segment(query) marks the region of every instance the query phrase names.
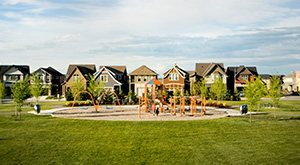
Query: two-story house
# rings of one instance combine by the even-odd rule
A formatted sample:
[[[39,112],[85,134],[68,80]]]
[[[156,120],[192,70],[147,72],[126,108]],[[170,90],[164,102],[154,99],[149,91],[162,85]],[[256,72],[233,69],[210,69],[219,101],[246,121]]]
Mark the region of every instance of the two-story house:
[[[227,87],[230,92],[233,92],[236,88],[237,92],[238,92],[242,91],[245,86],[247,81],[251,81],[252,79],[254,80],[258,75],[257,68],[255,67],[248,67],[241,65],[243,66],[235,67],[228,67],[226,74],[228,75],[227,82]]]
[[[102,81],[105,85],[105,89],[107,90],[114,91],[116,88],[121,89],[124,93],[128,93],[128,82],[127,71],[126,66],[100,66],[99,71],[94,74],[94,75],[96,82]]]
[[[130,90],[131,90],[137,94],[138,96],[142,96],[142,95],[145,91],[145,84],[151,80],[155,78],[156,80],[158,76],[158,74],[157,73],[145,65],[142,65],[142,66],[133,71],[129,74],[129,84]]]
[[[185,93],[185,91],[190,89],[189,73],[182,68],[175,64],[175,65],[164,73],[163,80],[164,88],[171,93],[171,94],[175,92],[176,88],[177,89],[183,94]]]
[[[70,64],[72,65],[69,65],[66,76],[66,79],[64,83],[63,84],[62,95],[65,95],[73,81],[79,79],[83,81],[85,89],[87,88],[88,83],[89,79],[89,75],[93,75],[96,71],[96,69],[95,65],[81,65],[83,64],[78,65],[74,64],[75,65]]]
[[[222,63],[196,63],[195,68],[196,73],[200,78],[204,78],[206,81],[206,85],[209,89],[211,86],[212,83],[213,85],[215,77],[216,78],[221,78],[224,84],[226,85],[227,83],[227,79],[228,75],[226,73],[224,68],[224,64]]]
[[[50,66],[48,68],[44,68],[42,67],[38,69],[34,72],[31,74],[37,74],[40,80],[42,80],[43,85],[44,83],[44,88],[48,88],[50,85],[50,87],[48,90],[48,95],[52,95],[61,94],[62,88],[62,84],[64,81],[65,76],[61,73]]]
[[[29,78],[30,74],[30,67],[27,65],[0,65],[0,81],[2,81],[3,82],[6,89],[6,94],[8,95],[12,94],[11,93],[10,87],[16,82],[20,80],[24,80],[26,76],[27,77]]]
[[[297,92],[299,91],[300,81],[300,71],[295,71],[297,72],[292,71],[291,74],[288,75],[283,77],[283,90],[287,91],[288,92]]]

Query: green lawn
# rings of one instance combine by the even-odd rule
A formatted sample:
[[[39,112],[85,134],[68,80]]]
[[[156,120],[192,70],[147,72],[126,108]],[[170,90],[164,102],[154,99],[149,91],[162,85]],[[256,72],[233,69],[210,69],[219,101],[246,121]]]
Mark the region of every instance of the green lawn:
[[[61,105],[65,105],[66,101],[52,101],[50,102],[39,102],[40,105],[42,110],[47,110],[52,109],[57,107],[55,106]],[[15,110],[15,104],[0,104],[0,113],[3,112],[14,112]],[[33,105],[36,103],[34,102],[29,104],[31,104],[31,107],[30,105],[26,105],[22,107],[22,112],[32,111],[34,110]]]
[[[272,115],[255,115],[253,119],[254,123],[249,123],[249,116],[235,117],[208,120],[192,121],[166,121],[144,122],[108,121],[97,121],[55,118],[48,116],[38,116],[24,113],[22,117],[24,121],[17,121],[9,114],[0,114],[0,164],[299,164],[300,160],[300,117],[286,116],[278,116],[277,120],[274,120]]]

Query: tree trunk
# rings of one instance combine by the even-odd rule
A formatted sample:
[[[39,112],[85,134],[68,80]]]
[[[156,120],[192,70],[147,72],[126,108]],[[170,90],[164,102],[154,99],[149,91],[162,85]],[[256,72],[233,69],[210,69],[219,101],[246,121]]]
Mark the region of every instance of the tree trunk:
[[[274,119],[276,119],[276,107],[272,107],[274,108]]]
[[[252,106],[250,104],[250,124],[252,121]]]
[[[18,105],[16,105],[15,114],[16,118],[18,115]]]
[[[21,111],[19,111],[19,121],[21,121]]]

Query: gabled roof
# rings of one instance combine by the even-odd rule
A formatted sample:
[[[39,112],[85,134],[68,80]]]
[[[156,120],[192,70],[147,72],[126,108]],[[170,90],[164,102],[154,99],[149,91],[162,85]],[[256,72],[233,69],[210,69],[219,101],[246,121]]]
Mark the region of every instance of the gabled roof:
[[[271,79],[272,75],[268,74],[260,74],[260,77],[265,80]]]
[[[131,72],[129,75],[152,75],[154,76],[159,75],[154,71],[150,69],[150,68],[145,65],[142,65],[142,66]]]
[[[6,72],[13,67],[17,68],[19,70],[24,74],[30,74],[30,69],[28,65],[0,65],[0,74],[1,76]]]
[[[82,75],[86,76],[84,75],[89,75],[89,74],[93,75],[94,72],[95,74],[96,69],[95,65],[83,65],[79,64],[81,65],[69,65],[68,70],[66,76],[66,81],[68,81],[70,77],[71,77],[75,70],[78,69],[82,74]]]
[[[42,68],[42,67],[36,70],[34,73],[39,72],[37,71],[41,70],[50,74],[54,76],[62,76],[64,75],[50,66],[47,68]]]
[[[122,83],[115,79],[116,74],[124,74],[122,73],[126,72],[126,66],[104,66],[100,66],[99,71],[95,73],[94,74],[95,79],[97,79],[101,73],[105,70],[106,70],[113,80],[117,83],[121,85],[122,85]],[[125,67],[125,69],[123,68]]]
[[[164,74],[164,78],[166,78],[171,72],[171,71],[175,69],[183,79],[184,77],[185,79],[186,75],[190,74],[189,73],[180,67],[176,64],[166,72]]]
[[[235,76],[239,75],[240,73],[246,69],[247,70],[253,75],[258,76],[258,73],[256,67],[248,67],[241,65],[243,66],[235,67],[228,67],[227,71],[227,75],[228,74]]]
[[[196,63],[196,68],[195,66],[196,73],[200,76],[204,77],[211,72],[211,70],[215,68],[219,68],[224,74],[226,74],[224,68],[224,64],[222,63]]]
[[[105,67],[106,68],[113,72],[117,74],[122,74],[126,73],[126,66],[100,66],[99,69],[100,70]]]

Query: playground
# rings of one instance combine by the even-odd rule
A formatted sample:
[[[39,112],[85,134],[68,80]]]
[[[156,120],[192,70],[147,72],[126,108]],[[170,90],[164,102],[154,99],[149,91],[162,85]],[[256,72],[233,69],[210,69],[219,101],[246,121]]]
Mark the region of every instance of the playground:
[[[139,109],[138,104],[134,106],[121,106],[122,112],[119,106],[109,106],[111,107],[103,106],[99,106],[97,112],[95,110],[93,106],[83,107],[77,107],[72,109],[74,110],[68,109],[58,110],[53,113],[52,112],[52,116],[66,118],[80,119],[97,120],[105,120],[128,121],[160,121],[193,120],[198,120],[211,119],[225,117],[229,116],[228,110],[221,110],[213,108],[207,107],[206,115],[201,116],[200,109],[197,110],[199,111],[195,116],[188,111],[186,111],[186,114],[181,116],[179,113],[175,115],[168,110],[163,113],[155,114],[142,111],[139,118],[138,113],[139,115]],[[229,111],[234,111],[233,109]],[[179,111],[177,107],[177,111]],[[166,106],[163,107],[167,108]]]
[[[146,84],[144,89],[145,93],[139,97],[139,104],[131,106],[121,106],[118,98],[115,92],[110,91],[106,91],[115,95],[115,99],[116,101],[114,105],[106,106],[108,105],[100,105],[102,97],[107,92],[105,92],[100,96],[97,105],[90,93],[86,91],[82,91],[77,94],[74,99],[72,107],[68,109],[58,110],[52,113],[52,116],[66,118],[84,119],[95,120],[107,120],[130,121],[158,121],[181,120],[196,120],[211,119],[237,115],[237,111],[226,109],[218,109],[211,107],[205,107],[206,97],[187,96],[189,97],[179,96],[171,96],[168,100],[162,96],[163,84],[155,79],[154,79]],[[93,106],[88,106],[74,107],[74,105],[76,98],[80,93],[88,93],[91,97]],[[148,90],[151,92],[149,97]]]

